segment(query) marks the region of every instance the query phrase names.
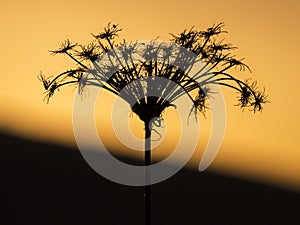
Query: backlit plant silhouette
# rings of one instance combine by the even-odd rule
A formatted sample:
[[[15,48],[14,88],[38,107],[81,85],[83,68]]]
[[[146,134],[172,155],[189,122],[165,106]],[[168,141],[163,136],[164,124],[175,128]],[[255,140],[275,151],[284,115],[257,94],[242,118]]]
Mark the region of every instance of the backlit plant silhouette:
[[[195,29],[185,30],[177,35],[171,34],[171,45],[151,44],[144,46],[143,50],[137,53],[143,56],[145,60],[138,62],[133,61],[132,54],[136,54],[137,43],[131,43],[131,49],[125,49],[122,56],[118,55],[114,50],[127,42],[115,43],[121,29],[117,25],[109,23],[100,34],[93,35],[94,41],[86,45],[72,43],[68,40],[64,41],[59,49],[50,51],[52,55],[64,54],[76,63],[76,67],[62,72],[53,78],[40,74],[39,78],[42,82],[46,92],[44,100],[48,101],[62,87],[68,85],[77,85],[80,93],[84,93],[85,88],[89,85],[99,86],[116,95],[123,94],[119,96],[129,103],[132,110],[144,123],[145,127],[145,166],[151,165],[151,134],[154,124],[153,119],[162,120],[162,112],[170,106],[174,106],[173,102],[183,95],[187,95],[191,100],[191,113],[202,114],[208,109],[207,104],[208,98],[214,94],[207,85],[219,85],[228,87],[238,93],[237,104],[243,109],[248,108],[254,112],[262,111],[264,103],[268,102],[265,91],[257,89],[257,82],[249,79],[244,82],[233,75],[235,69],[241,71],[251,70],[241,59],[237,59],[231,52],[237,48],[216,38],[223,33],[227,33],[223,29],[224,24],[220,23],[200,32]],[[174,53],[174,46],[180,46],[194,53],[198,60],[204,62],[203,66],[195,73],[188,73],[196,59],[189,57],[185,54]],[[161,77],[177,84],[180,88],[179,90],[174,87],[169,87],[156,83],[152,86],[145,83],[145,78]],[[151,224],[151,185],[146,185],[145,190],[146,224]],[[104,65],[95,62],[105,54],[114,56],[122,67],[117,69],[114,61]],[[164,93],[164,97],[149,96],[150,89],[154,89],[158,92]],[[185,66],[184,70],[169,63],[168,59],[179,62]],[[164,54],[164,61],[157,61],[157,54]],[[146,170],[146,179],[150,179],[150,171]],[[86,73],[93,74],[93,78],[87,78]],[[107,73],[114,71],[108,78]],[[135,99],[134,103],[127,99]],[[94,65],[91,69],[91,62]]]

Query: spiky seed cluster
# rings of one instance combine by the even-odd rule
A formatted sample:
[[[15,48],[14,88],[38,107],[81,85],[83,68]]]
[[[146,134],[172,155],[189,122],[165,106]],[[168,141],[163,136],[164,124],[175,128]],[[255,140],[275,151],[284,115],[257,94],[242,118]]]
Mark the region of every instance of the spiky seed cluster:
[[[73,49],[73,48],[77,46],[77,44],[72,44],[68,38],[67,40],[66,40],[62,43],[60,48],[56,50],[51,51],[49,51],[53,54],[51,55],[62,54],[69,53],[67,52]]]
[[[77,52],[76,56],[83,60],[85,60],[93,62],[97,60],[97,59],[100,55],[98,51],[98,46],[94,43],[89,43],[91,44],[84,45],[80,45],[80,51],[77,51]]]
[[[97,39],[103,39],[112,40],[119,35],[117,34],[123,29],[119,29],[118,27],[119,26],[115,24],[111,25],[111,23],[108,23],[107,27],[104,28],[104,32],[102,32],[97,35],[92,35]]]
[[[262,105],[268,102],[265,91],[259,91],[254,80],[251,84],[249,80],[242,81],[234,77],[229,71],[233,68],[243,71],[247,70],[251,72],[249,67],[243,61],[243,59],[237,59],[231,52],[236,48],[231,44],[216,40],[219,35],[227,32],[223,30],[224,23],[220,23],[211,27],[204,31],[198,31],[193,28],[184,31],[178,35],[171,34],[171,41],[176,44],[182,46],[196,54],[205,64],[197,73],[192,75],[183,71],[175,66],[169,65],[167,61],[163,62],[157,62],[156,57],[158,51],[162,51],[164,56],[168,56],[172,55],[172,46],[155,46],[149,45],[144,51],[139,53],[147,60],[139,63],[130,63],[131,54],[135,51],[135,44],[130,45],[132,49],[126,50],[122,56],[126,63],[123,67],[113,74],[109,79],[104,82],[100,82],[100,86],[109,91],[117,95],[131,83],[139,79],[154,76],[165,78],[179,85],[184,91],[184,93],[172,90],[168,90],[170,92],[167,99],[158,98],[146,99],[136,96],[137,102],[132,108],[135,113],[139,115],[143,121],[154,115],[160,115],[164,109],[172,105],[172,102],[183,94],[187,94],[191,99],[195,113],[200,112],[204,114],[207,108],[206,104],[209,91],[206,87],[207,84],[219,84],[234,89],[239,93],[238,104],[241,108],[251,107],[254,112],[263,110]],[[117,25],[109,23],[104,29],[104,31],[96,35],[92,34],[95,39],[92,43],[85,45],[72,44],[69,40],[64,41],[58,50],[50,51],[53,55],[58,54],[64,54],[71,58],[77,65],[76,69],[68,70],[51,79],[51,77],[47,78],[41,73],[39,77],[46,91],[45,99],[48,101],[60,87],[71,84],[80,85],[79,91],[83,91],[85,87],[82,82],[84,72],[90,72],[89,63],[94,62],[102,55],[118,46],[114,41],[121,29]],[[141,85],[135,85],[124,91],[129,95],[140,95]],[[114,65],[107,66],[107,68],[96,68],[95,74],[97,80],[101,80],[101,71],[115,70]],[[148,88],[156,89],[161,92],[168,89],[158,85],[154,87],[143,87],[146,94]],[[176,60],[188,61],[190,59],[178,58]],[[196,90],[196,97],[192,94]]]
[[[262,111],[263,107],[263,104],[265,104],[269,102],[268,97],[265,93],[265,89],[262,90],[258,90],[257,85],[257,81],[252,81],[251,83],[250,79],[248,79],[242,84],[241,89],[240,96],[238,99],[239,103],[237,105],[241,107],[243,109],[249,107],[251,107],[253,112],[260,111]]]

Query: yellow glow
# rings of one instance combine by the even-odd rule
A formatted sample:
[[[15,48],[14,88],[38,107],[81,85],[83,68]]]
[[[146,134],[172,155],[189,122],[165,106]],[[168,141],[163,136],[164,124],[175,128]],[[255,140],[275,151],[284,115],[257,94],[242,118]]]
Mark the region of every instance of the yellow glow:
[[[299,86],[300,78],[297,66],[299,62],[300,40],[299,24],[300,18],[300,4],[298,0],[260,1],[209,1],[189,0],[182,2],[166,0],[138,1],[132,0],[126,1],[72,0],[60,1],[56,0],[46,1],[31,0],[27,1],[2,1],[0,12],[1,30],[0,43],[1,47],[0,56],[1,63],[0,102],[0,129],[33,138],[54,141],[69,145],[75,146],[72,130],[72,107],[74,91],[72,87],[60,91],[53,97],[48,105],[42,102],[43,96],[42,86],[35,76],[42,70],[45,74],[54,75],[74,65],[66,58],[62,56],[50,57],[48,50],[57,48],[63,40],[69,38],[75,42],[84,43],[92,40],[90,33],[97,33],[110,21],[120,24],[123,29],[121,36],[129,40],[144,40],[157,38],[168,40],[170,32],[177,33],[184,29],[194,26],[198,29],[204,29],[223,20],[229,33],[225,36],[226,40],[239,47],[237,54],[241,58],[245,57],[254,74],[242,73],[241,78],[253,77],[261,87],[266,86],[266,92],[270,95],[272,103],[266,106],[264,113],[241,112],[239,108],[232,105],[236,104],[235,94],[226,90],[227,118],[228,122],[224,144],[211,169],[270,182],[300,190],[300,141],[299,122],[300,106],[298,102],[300,98]],[[194,166],[198,163],[209,133],[203,131],[196,154],[192,161]],[[114,148],[115,138],[109,133],[107,144]],[[162,149],[173,149],[173,141],[164,143]],[[161,158],[166,156],[167,151],[161,151]],[[171,141],[173,133],[166,135]],[[201,117],[201,123],[207,123]],[[135,125],[140,129],[141,125]]]

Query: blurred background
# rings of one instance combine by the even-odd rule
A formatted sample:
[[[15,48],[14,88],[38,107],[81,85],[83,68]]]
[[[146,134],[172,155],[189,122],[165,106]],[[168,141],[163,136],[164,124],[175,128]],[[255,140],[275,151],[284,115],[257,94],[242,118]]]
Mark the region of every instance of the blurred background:
[[[61,90],[55,94],[48,105],[44,100],[43,89],[37,78],[41,70],[47,76],[55,75],[76,65],[64,56],[50,56],[48,51],[58,48],[65,39],[84,44],[93,40],[91,34],[101,32],[108,22],[118,23],[123,29],[119,37],[128,41],[153,39],[170,40],[170,33],[178,33],[193,26],[197,29],[201,30],[223,21],[228,34],[224,35],[225,40],[238,47],[235,52],[239,59],[245,57],[245,61],[250,67],[253,73],[237,73],[242,80],[250,77],[258,81],[259,88],[265,87],[272,103],[265,106],[263,113],[243,112],[235,105],[237,101],[235,93],[224,90],[227,114],[227,126],[224,142],[216,159],[205,173],[199,173],[196,169],[209,136],[209,120],[200,116],[201,134],[195,154],[183,172],[170,180],[155,186],[163,209],[157,208],[156,216],[168,215],[168,204],[178,198],[180,205],[189,203],[184,193],[198,194],[197,201],[202,199],[210,209],[220,213],[233,198],[242,200],[223,212],[240,209],[239,214],[260,215],[259,211],[294,213],[299,207],[300,175],[299,115],[300,111],[298,84],[300,80],[298,71],[300,28],[300,4],[297,0],[259,1],[200,1],[196,0],[178,1],[134,1],[71,0],[61,1],[56,0],[48,1],[27,0],[29,1],[2,1],[0,12],[1,27],[0,46],[1,77],[0,88],[0,122],[1,138],[2,170],[5,185],[6,207],[9,212],[20,213],[39,209],[38,204],[53,213],[46,218],[63,218],[62,214],[50,210],[59,204],[59,199],[66,203],[65,207],[59,206],[62,213],[69,206],[73,210],[81,189],[86,193],[98,193],[95,187],[115,191],[113,205],[108,197],[100,207],[103,215],[114,209],[121,210],[115,204],[119,204],[126,194],[134,199],[134,195],[138,193],[142,195],[142,189],[132,189],[118,186],[105,180],[91,170],[80,157],[75,141],[72,129],[72,107],[76,89],[72,87]],[[106,146],[117,155],[135,160],[134,155],[124,149],[116,140],[111,131],[104,136]],[[193,206],[177,211],[184,214],[186,219],[191,216],[190,224],[195,220],[197,213],[202,214]],[[157,152],[156,158],[165,157],[177,140],[170,138],[168,143]],[[92,204],[95,211],[98,206],[93,199],[93,195],[86,194],[88,199],[78,199],[78,204]],[[107,97],[99,109],[105,116],[109,111],[109,102]],[[134,130],[139,130],[142,126],[135,117],[129,118]],[[36,206],[28,207],[20,202],[29,202],[32,197]],[[108,125],[99,119],[99,130]],[[211,191],[204,195],[199,193],[201,188]],[[209,205],[210,200],[221,209]],[[142,197],[137,205],[144,206]],[[173,190],[175,184],[183,190]],[[202,203],[200,209],[207,214]],[[22,188],[27,183],[23,191],[16,195]],[[124,219],[130,215],[127,210]],[[53,196],[46,194],[52,190]],[[258,212],[252,210],[260,206]],[[143,211],[138,207],[132,210]],[[20,169],[26,172],[20,174]],[[251,207],[247,208],[247,201]]]

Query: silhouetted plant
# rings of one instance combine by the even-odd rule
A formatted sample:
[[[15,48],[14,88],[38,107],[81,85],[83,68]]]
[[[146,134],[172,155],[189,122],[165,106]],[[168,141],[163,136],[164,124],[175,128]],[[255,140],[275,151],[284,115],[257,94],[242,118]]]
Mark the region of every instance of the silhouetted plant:
[[[263,110],[262,105],[268,102],[265,92],[258,89],[256,81],[247,80],[243,81],[235,77],[231,74],[233,67],[239,71],[252,70],[242,61],[245,59],[237,59],[231,52],[237,48],[228,43],[216,39],[221,33],[228,33],[223,30],[224,23],[220,23],[211,27],[204,31],[199,31],[193,28],[184,31],[177,35],[171,33],[171,41],[174,45],[164,45],[148,44],[139,54],[143,55],[146,60],[137,63],[133,61],[131,54],[137,49],[135,43],[131,43],[130,48],[122,51],[122,61],[113,49],[127,42],[116,44],[116,38],[121,30],[118,25],[109,23],[100,34],[93,35],[95,41],[86,45],[82,45],[65,40],[59,49],[50,52],[54,55],[63,54],[71,58],[76,64],[76,68],[65,71],[53,78],[40,74],[39,78],[42,82],[46,92],[45,98],[47,102],[60,87],[67,85],[78,85],[80,93],[83,93],[87,85],[97,85],[116,95],[124,93],[121,97],[130,104],[131,109],[145,123],[145,165],[151,165],[151,134],[154,118],[162,119],[162,112],[167,108],[173,105],[174,101],[184,94],[188,95],[192,103],[191,113],[205,113],[210,92],[208,84],[212,85],[216,84],[230,88],[238,92],[238,105],[243,109],[248,108],[254,112]],[[189,68],[196,59],[180,54],[172,56],[175,44],[181,46],[194,53],[205,65],[195,73],[190,75]],[[180,91],[174,87],[166,87],[157,83],[152,86],[145,86],[142,79],[151,77],[161,77],[167,79],[181,87]],[[94,64],[93,69],[89,66],[106,53],[114,54],[123,68],[117,68],[114,63],[104,65]],[[151,224],[151,186],[147,184],[145,188],[146,202],[146,224]],[[167,62],[170,58],[176,61],[184,62],[186,66],[185,71]],[[158,92],[167,92],[163,97],[146,96],[150,89],[154,89]],[[165,54],[164,61],[157,61],[157,54]],[[95,74],[93,79],[87,79],[85,73]],[[111,71],[117,71],[108,78],[106,74]],[[134,104],[127,99],[136,99]],[[146,171],[146,180],[151,175]],[[128,85],[141,80],[133,85]]]

